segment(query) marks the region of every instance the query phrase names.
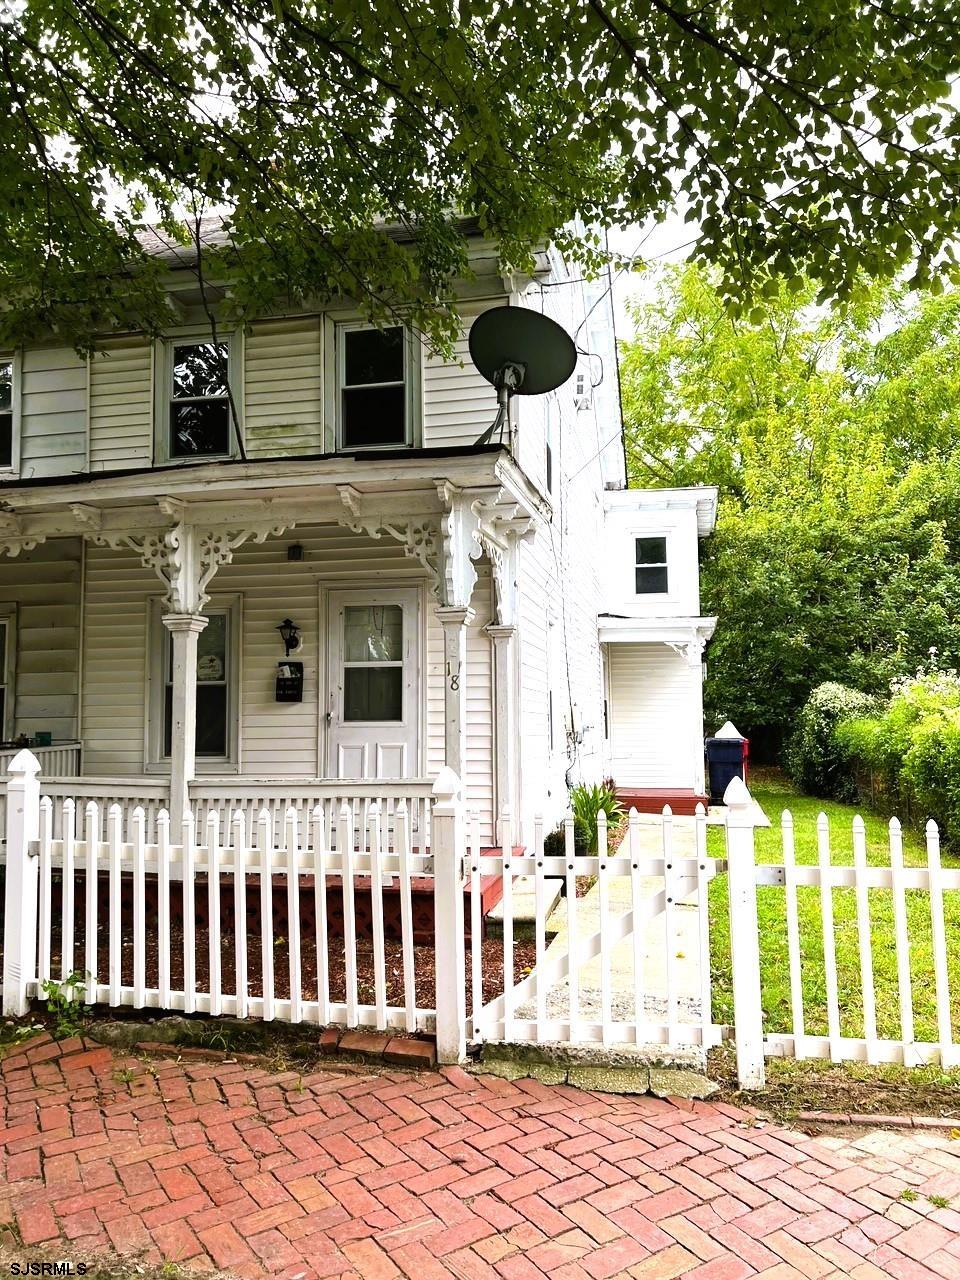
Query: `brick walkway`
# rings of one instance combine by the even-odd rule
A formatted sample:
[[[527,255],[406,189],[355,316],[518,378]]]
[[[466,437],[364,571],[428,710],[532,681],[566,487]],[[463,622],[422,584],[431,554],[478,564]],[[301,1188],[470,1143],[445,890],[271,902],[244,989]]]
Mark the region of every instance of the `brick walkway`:
[[[736,1108],[587,1093],[525,1080],[511,1084],[454,1070],[417,1075],[331,1069],[302,1079],[242,1065],[121,1058],[88,1043],[36,1041],[4,1061],[0,1078],[0,1224],[16,1219],[24,1246],[45,1245],[74,1260],[101,1250],[256,1278],[261,1275],[476,1280],[604,1280],[608,1277],[719,1280],[894,1276],[906,1280],[953,1280],[960,1275],[960,1212],[930,1203],[929,1195],[960,1201],[960,1145],[943,1134],[858,1130],[816,1138],[762,1123]]]

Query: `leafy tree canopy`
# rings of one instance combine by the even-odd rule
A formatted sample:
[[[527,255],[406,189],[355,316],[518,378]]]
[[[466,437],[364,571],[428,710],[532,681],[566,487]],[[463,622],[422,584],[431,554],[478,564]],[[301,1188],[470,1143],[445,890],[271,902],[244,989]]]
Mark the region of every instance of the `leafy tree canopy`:
[[[621,348],[629,465],[634,484],[717,484],[722,492],[717,534],[704,545],[703,609],[721,618],[709,651],[707,700],[710,718],[732,717],[743,731],[779,744],[811,687],[835,679],[873,693],[916,669],[934,647],[946,666],[960,663],[960,293],[914,299],[897,285],[860,284],[858,305],[828,312],[816,306],[813,286],[782,290],[763,303],[762,314],[739,320],[726,311],[709,273],[691,265],[665,274],[657,300],[636,310],[637,336]]]
[[[207,275],[231,272],[230,307],[242,318],[279,296],[351,295],[375,317],[398,298],[441,347],[450,340],[450,282],[466,268],[465,242],[454,209],[498,240],[505,264],[523,268],[535,244],[553,240],[590,271],[602,260],[601,229],[660,218],[679,200],[696,228],[698,257],[718,265],[721,292],[733,305],[804,268],[831,297],[852,298],[859,272],[888,277],[909,262],[917,282],[938,281],[953,270],[960,209],[958,116],[948,83],[960,68],[960,0],[809,0],[801,5],[623,0],[459,0],[236,0],[228,5],[199,0],[12,0],[0,10],[0,294],[0,342],[18,341],[52,329],[83,348],[97,331],[135,315],[150,329],[169,319],[159,289],[160,264],[148,269],[135,229],[146,213],[173,238],[189,244],[201,213],[226,213],[225,242],[208,250]],[[385,222],[409,230],[409,248],[377,228]]]

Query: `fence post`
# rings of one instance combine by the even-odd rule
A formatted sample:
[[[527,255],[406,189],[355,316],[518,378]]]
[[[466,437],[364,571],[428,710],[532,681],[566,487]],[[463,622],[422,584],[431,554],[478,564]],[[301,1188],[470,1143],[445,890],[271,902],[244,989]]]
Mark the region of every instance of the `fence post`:
[[[466,1057],[465,951],[464,915],[464,869],[465,853],[464,820],[459,777],[449,768],[443,767],[434,782],[431,833],[435,886],[436,1041],[438,1061],[442,1063],[458,1063]]]
[[[5,1016],[21,1016],[28,1011],[27,985],[36,979],[38,886],[38,855],[29,853],[29,844],[39,838],[40,786],[39,779],[40,763],[28,749],[17,753],[9,765],[6,797],[6,867],[4,909],[4,943],[2,1011]]]
[[[765,1087],[764,1041],[761,989],[760,954],[756,891],[754,836],[756,821],[753,801],[743,780],[736,776],[726,789],[723,799],[727,808],[726,829],[729,917],[737,1072],[740,1089],[759,1090]]]

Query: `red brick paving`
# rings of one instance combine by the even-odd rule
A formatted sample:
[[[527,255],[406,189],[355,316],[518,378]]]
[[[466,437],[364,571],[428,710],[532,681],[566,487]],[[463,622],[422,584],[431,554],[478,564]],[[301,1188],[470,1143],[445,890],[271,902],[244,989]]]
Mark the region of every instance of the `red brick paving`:
[[[310,1076],[276,1075],[246,1064],[124,1058],[77,1039],[56,1046],[45,1035],[7,1056],[0,1067],[0,1223],[16,1220],[23,1245],[53,1248],[73,1259],[112,1251],[147,1262],[171,1261],[199,1271],[220,1268],[244,1278],[360,1277],[364,1280],[521,1280],[548,1275],[553,1280],[837,1280],[956,1280],[960,1275],[960,1145],[941,1132],[840,1130],[815,1137],[769,1124],[730,1106],[609,1095],[466,1074],[457,1068],[418,1074],[333,1067]],[[928,1196],[947,1197],[953,1207],[937,1207]]]

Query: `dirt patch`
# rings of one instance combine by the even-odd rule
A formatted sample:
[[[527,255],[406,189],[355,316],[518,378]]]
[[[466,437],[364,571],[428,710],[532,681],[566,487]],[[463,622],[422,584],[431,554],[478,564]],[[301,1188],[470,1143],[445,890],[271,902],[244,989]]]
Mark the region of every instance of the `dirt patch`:
[[[960,1070],[944,1070],[937,1066],[909,1068],[892,1065],[871,1066],[861,1063],[836,1063],[769,1058],[766,1065],[766,1090],[761,1093],[743,1092],[737,1088],[734,1048],[723,1045],[708,1054],[708,1075],[721,1086],[721,1093],[714,1097],[733,1104],[761,1109],[780,1121],[791,1122],[799,1113],[807,1111],[876,1116],[913,1115],[956,1119],[960,1132]]]

